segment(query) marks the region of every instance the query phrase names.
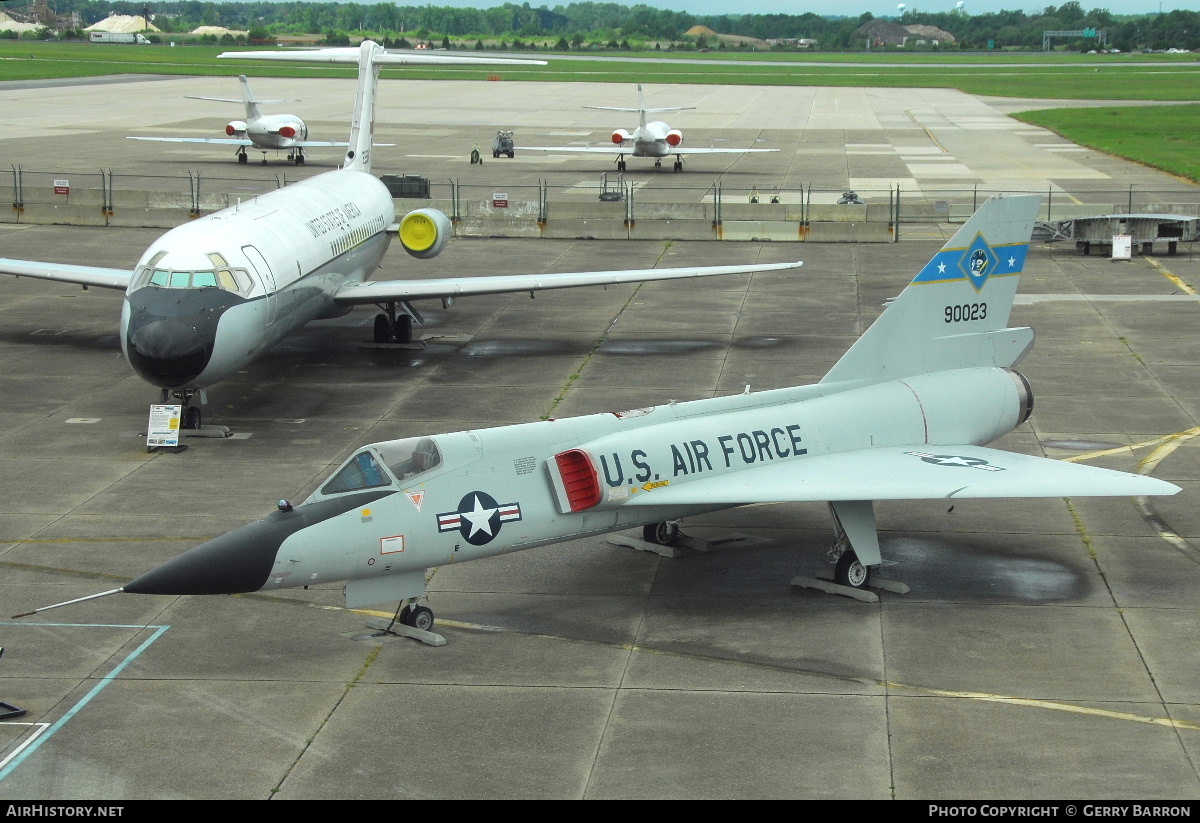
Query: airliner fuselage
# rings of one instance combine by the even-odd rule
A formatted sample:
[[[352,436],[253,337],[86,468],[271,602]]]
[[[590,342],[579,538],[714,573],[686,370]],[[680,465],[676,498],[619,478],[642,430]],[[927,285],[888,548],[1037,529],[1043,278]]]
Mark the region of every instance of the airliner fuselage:
[[[133,367],[146,381],[165,389],[188,391],[214,384],[245,366],[292,331],[314,319],[340,315],[347,310],[335,305],[332,297],[347,282],[361,282],[377,269],[389,244],[387,229],[396,220],[393,199],[385,186],[370,173],[338,169],[246,201],[167,232],[145,251],[138,263],[124,301],[121,322],[122,349]]]

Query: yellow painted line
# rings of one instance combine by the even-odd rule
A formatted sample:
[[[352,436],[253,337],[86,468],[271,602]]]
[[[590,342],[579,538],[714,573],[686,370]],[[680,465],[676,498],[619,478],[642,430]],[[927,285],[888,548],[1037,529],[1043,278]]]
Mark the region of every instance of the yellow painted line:
[[[1120,712],[1053,701],[1030,699],[983,693],[951,691],[909,686],[897,683],[883,682],[884,687],[892,689],[912,691],[933,696],[975,700],[1074,713],[1125,721],[1164,726],[1183,730],[1200,731],[1200,724],[1168,718],[1153,717],[1125,712]]]
[[[1164,726],[1181,730],[1200,731],[1200,723],[1116,711],[1061,702],[1008,696],[996,694],[945,690],[911,685],[889,681],[874,681],[887,690],[910,692],[929,696],[980,701],[1078,714],[1122,721]],[[665,653],[679,657],[735,665],[757,665],[734,660],[671,651]],[[439,620],[440,625],[521,634],[526,634],[499,627]],[[624,650],[657,654],[663,651],[627,643],[604,643]],[[357,614],[390,618],[393,613],[371,610],[350,610]],[[550,635],[538,634],[531,636],[545,637],[567,641],[571,639]],[[796,670],[796,674],[814,674]],[[320,608],[339,608],[324,606]]]
[[[1200,434],[1200,426],[1186,431],[1171,434],[1134,444],[1086,453],[1063,459],[1063,462],[1081,462],[1104,456],[1129,452],[1162,444],[1177,441],[1168,451],[1157,458],[1154,463],[1154,467],[1168,454],[1183,443]],[[1143,475],[1149,471],[1142,471]]]
[[[1163,266],[1154,259],[1146,256],[1145,260],[1178,288],[1187,294],[1196,295],[1197,291]]]

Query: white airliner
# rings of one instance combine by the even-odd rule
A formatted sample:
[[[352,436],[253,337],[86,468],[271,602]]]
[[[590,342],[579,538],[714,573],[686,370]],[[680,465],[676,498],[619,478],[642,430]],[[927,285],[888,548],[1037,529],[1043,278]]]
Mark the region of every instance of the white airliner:
[[[672,129],[665,121],[647,121],[647,114],[653,114],[694,109],[694,106],[679,107],[649,108],[645,106],[642,84],[638,84],[638,108],[595,106],[583,106],[590,109],[639,113],[639,125],[632,133],[620,128],[613,130],[611,137],[612,146],[529,147],[540,151],[590,153],[617,155],[616,165],[618,171],[624,171],[626,167],[625,156],[655,159],[654,168],[661,168],[663,159],[672,155],[676,157],[673,168],[676,173],[683,170],[683,155],[718,154],[737,154],[757,152],[776,152],[780,149],[749,148],[751,149],[700,147],[682,147],[683,133],[678,129]]]
[[[237,146],[236,154],[239,163],[248,163],[247,148],[255,148],[263,152],[262,164],[266,164],[268,150],[288,151],[287,159],[298,165],[305,164],[304,149],[312,147],[347,147],[347,142],[308,141],[308,127],[300,117],[290,114],[263,115],[258,104],[269,103],[296,102],[294,100],[257,100],[245,75],[239,77],[243,93],[243,99],[205,97],[186,95],[188,99],[235,103],[242,102],[246,109],[245,120],[232,120],[225,126],[226,138],[148,137],[132,136],[126,139],[160,142],[211,144]]]
[[[429,259],[443,250],[453,231],[447,215],[430,207],[409,212],[397,224],[394,200],[385,185],[370,170],[377,79],[382,64],[435,63],[504,63],[545,65],[544,61],[421,54],[390,54],[370,40],[358,47],[295,52],[233,52],[220,57],[321,62],[357,62],[359,75],[353,122],[343,167],[313,176],[170,230],[152,243],[131,270],[0,258],[0,273],[126,290],[119,329],[123,352],[136,373],[162,390],[160,403],[174,397],[184,408],[184,428],[201,428],[201,412],[191,401],[207,401],[204,389],[240,371],[298,327],[312,320],[342,316],[358,305],[375,304],[385,311],[375,321],[376,342],[411,341],[412,322],[422,318],[410,301],[437,298],[448,307],[455,297],[777,270],[798,267],[801,263],[409,280],[365,281],[378,270],[393,232],[412,256]]]

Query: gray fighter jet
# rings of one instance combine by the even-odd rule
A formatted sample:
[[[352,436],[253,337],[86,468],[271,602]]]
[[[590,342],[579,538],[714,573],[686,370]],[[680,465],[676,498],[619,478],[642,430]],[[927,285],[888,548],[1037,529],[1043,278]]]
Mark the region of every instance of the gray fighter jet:
[[[624,411],[376,443],[361,448],[298,506],[284,501],[266,518],[202,544],[110,592],[175,595],[257,592],[345,581],[345,603],[351,608],[400,601],[399,620],[426,631],[434,621],[424,599],[426,569],[640,526],[647,541],[670,542],[682,517],[760,502],[827,501],[837,535],[836,581],[860,589],[882,561],[873,508],[875,500],[1167,495],[1181,489],[1159,479],[986,448],[1029,418],[1034,404],[1030,383],[1013,368],[1033,347],[1033,329],[1007,326],[1039,204],[1037,194],[992,197],[965,223],[818,384]]]

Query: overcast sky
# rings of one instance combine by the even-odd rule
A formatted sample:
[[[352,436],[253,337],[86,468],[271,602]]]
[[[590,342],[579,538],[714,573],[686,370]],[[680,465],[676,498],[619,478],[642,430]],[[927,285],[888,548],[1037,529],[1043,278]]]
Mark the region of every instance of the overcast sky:
[[[803,2],[787,2],[783,0],[597,0],[601,2],[615,2],[626,6],[642,5],[688,12],[699,15],[740,13],[801,15],[809,12],[824,16],[842,15],[855,17],[868,11],[877,17],[895,17],[898,12],[898,3],[890,0],[807,0]],[[1176,9],[1200,11],[1200,0],[1085,0],[1079,0],[1085,10],[1096,8],[1108,9],[1113,14],[1143,14]],[[1039,2],[1035,0],[963,0],[964,11],[979,14],[1007,10],[1021,10],[1027,13],[1038,12],[1051,5],[1057,6],[1066,0]],[[909,0],[905,9],[926,12],[945,12],[955,9],[957,0]],[[485,8],[504,4],[505,0],[427,0],[429,5]],[[528,0],[531,7],[569,5],[569,0]],[[398,5],[409,5],[413,0],[391,0]],[[516,3],[526,0],[507,0]]]

